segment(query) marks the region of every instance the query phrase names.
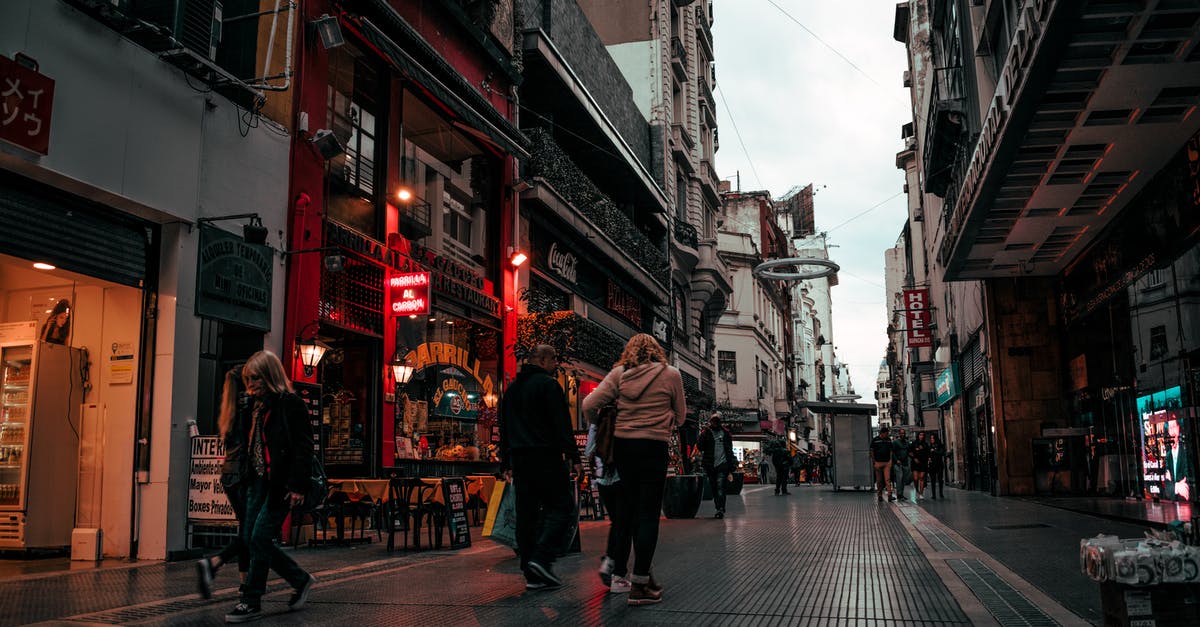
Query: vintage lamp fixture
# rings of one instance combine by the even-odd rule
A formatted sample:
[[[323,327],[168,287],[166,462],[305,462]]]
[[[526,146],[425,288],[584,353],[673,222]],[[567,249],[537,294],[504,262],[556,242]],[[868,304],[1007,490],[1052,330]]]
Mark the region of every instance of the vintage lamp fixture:
[[[316,326],[317,322],[312,322],[302,328],[295,341],[296,346],[296,350],[300,357],[303,367],[304,376],[312,376],[321,360],[330,347],[326,344],[318,339],[314,336],[307,339],[302,338],[304,330],[311,326]]]

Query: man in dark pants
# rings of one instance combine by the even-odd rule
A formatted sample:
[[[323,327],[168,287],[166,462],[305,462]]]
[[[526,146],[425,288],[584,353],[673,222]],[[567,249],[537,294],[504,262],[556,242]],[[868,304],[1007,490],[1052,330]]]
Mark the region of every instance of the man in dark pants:
[[[723,518],[726,507],[726,490],[727,482],[732,480],[731,469],[735,460],[730,431],[721,424],[720,413],[713,413],[710,418],[709,427],[699,435],[698,444],[702,455],[701,462],[709,481],[714,501],[716,518]]]
[[[771,455],[776,475],[775,489],[774,495],[786,495],[790,494],[787,488],[788,479],[790,475],[792,462],[788,449],[788,445],[784,442],[779,442],[778,446],[772,449]]]
[[[516,488],[516,537],[527,590],[561,586],[562,580],[551,570],[551,565],[568,540],[574,507],[568,461],[577,476],[581,471],[580,456],[574,440],[566,397],[561,387],[552,374],[557,369],[557,353],[551,345],[538,345],[532,351],[527,362],[507,389],[500,407],[500,424],[502,468]]]

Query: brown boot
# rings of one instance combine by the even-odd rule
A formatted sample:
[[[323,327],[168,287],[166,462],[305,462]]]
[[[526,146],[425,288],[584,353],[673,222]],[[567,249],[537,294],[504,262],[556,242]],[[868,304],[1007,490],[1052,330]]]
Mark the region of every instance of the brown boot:
[[[633,575],[629,578],[632,584],[628,601],[628,606],[636,606],[652,604],[660,602],[662,597],[663,589],[655,583],[651,576],[641,576]]]

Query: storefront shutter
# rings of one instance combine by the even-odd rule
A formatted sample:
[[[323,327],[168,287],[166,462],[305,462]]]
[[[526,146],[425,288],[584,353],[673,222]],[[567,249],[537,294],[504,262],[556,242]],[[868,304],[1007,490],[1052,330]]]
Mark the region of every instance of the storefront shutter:
[[[47,186],[22,182],[14,176],[0,177],[0,241],[0,252],[33,261],[44,261],[63,269],[134,287],[142,287],[145,282],[150,235],[147,224],[125,215]]]

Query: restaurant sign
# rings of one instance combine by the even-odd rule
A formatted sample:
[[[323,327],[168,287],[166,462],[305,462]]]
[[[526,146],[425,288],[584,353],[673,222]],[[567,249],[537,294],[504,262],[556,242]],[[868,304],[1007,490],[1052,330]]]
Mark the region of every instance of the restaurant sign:
[[[39,73],[35,62],[18,53],[16,61],[0,55],[0,138],[39,154],[46,155],[48,151],[55,81]]]
[[[415,370],[419,371],[433,365],[450,365],[458,367],[474,378],[479,383],[483,399],[495,392],[495,384],[490,373],[480,373],[483,363],[477,358],[473,358],[468,350],[449,343],[435,342],[427,342],[419,345],[414,349],[407,353],[405,359],[414,366]]]
[[[431,311],[431,307],[429,294],[431,281],[429,272],[413,272],[392,275],[388,280],[388,285],[391,290],[390,307],[392,313],[398,315],[428,315]]]
[[[206,224],[201,224],[195,311],[198,316],[232,323],[268,332],[271,328],[272,274],[273,250],[267,246],[247,243],[237,235]]]
[[[487,291],[491,284],[476,272],[444,255],[438,254],[427,248],[414,245],[412,256],[416,259],[432,269],[432,292],[440,296],[445,296],[498,319],[500,313],[500,301]]]
[[[956,374],[956,364],[951,363],[950,366],[941,371],[937,376],[935,381],[936,395],[936,404],[941,407],[955,399],[959,393],[959,389]]]

